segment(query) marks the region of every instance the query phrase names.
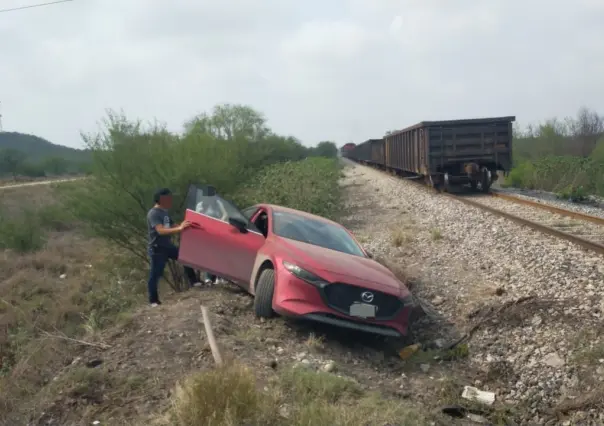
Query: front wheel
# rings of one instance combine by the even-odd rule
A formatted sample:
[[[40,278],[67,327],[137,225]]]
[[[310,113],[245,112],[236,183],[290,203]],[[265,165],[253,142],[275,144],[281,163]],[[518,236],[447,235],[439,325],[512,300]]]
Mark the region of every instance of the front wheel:
[[[272,307],[272,303],[274,292],[275,273],[273,269],[264,269],[262,272],[258,280],[255,291],[254,307],[256,316],[262,318],[271,318],[275,314]]]

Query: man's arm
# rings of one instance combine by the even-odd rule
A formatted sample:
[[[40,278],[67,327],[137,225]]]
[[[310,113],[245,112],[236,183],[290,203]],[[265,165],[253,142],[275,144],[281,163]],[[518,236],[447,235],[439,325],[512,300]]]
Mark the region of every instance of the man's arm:
[[[183,225],[188,224],[186,221],[175,227],[166,228],[163,224],[156,224],[155,229],[158,233],[160,235],[164,236],[177,234],[181,232],[189,225],[185,226]]]
[[[159,235],[166,236],[178,234],[191,225],[188,221],[182,222],[179,226],[168,227],[164,226],[164,219],[165,215],[159,212],[153,212],[149,219],[151,226],[157,231]]]

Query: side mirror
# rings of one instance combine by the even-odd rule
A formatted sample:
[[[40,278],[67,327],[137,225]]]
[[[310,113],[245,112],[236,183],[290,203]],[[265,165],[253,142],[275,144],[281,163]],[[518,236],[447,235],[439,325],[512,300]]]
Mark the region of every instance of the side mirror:
[[[243,233],[247,233],[248,231],[245,223],[242,221],[238,219],[234,218],[229,218],[228,223],[239,230],[239,232]]]

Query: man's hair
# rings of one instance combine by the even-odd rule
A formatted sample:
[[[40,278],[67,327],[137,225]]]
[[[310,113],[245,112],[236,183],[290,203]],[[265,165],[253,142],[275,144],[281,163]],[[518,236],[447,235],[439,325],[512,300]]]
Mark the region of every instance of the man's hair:
[[[160,188],[162,189],[158,189],[154,194],[154,199],[153,199],[155,203],[159,203],[160,202],[160,198],[163,196],[171,195],[172,193],[169,188]]]

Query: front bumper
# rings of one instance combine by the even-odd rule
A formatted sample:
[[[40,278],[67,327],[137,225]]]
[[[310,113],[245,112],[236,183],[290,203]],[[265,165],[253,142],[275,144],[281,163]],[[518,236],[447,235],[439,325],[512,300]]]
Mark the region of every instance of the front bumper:
[[[273,301],[273,308],[279,315],[311,320],[351,329],[392,337],[400,337],[406,335],[412,306],[405,305],[395,311],[391,316],[380,319],[367,319],[354,317],[347,315],[340,309],[331,307],[327,297],[325,289],[316,287],[298,278],[286,271],[282,271],[278,278]]]

